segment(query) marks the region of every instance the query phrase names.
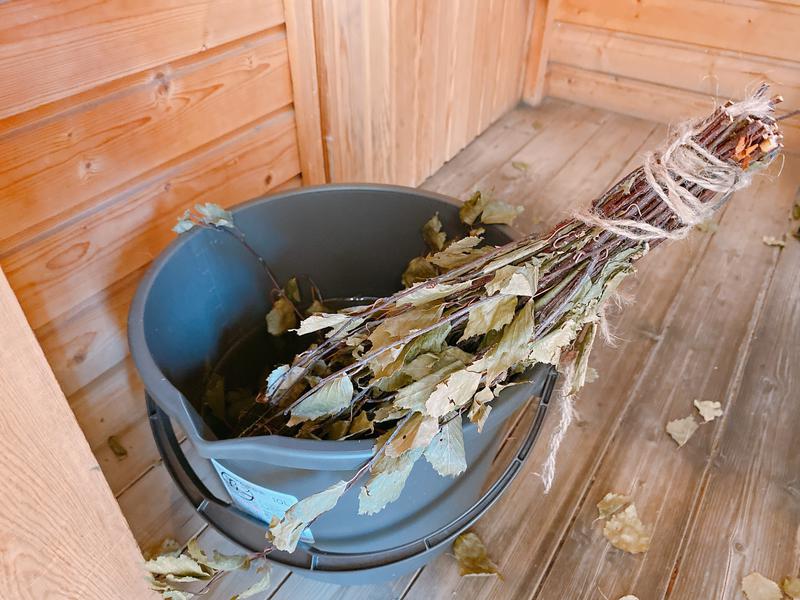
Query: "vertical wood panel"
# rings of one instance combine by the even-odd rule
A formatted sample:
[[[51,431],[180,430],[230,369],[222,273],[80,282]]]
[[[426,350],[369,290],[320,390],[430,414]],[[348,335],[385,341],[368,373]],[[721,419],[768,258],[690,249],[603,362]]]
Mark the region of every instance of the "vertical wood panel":
[[[375,181],[414,185],[421,182],[512,106],[519,101],[530,8],[527,0],[372,0],[339,0],[335,2],[314,1],[326,157],[332,181]]]

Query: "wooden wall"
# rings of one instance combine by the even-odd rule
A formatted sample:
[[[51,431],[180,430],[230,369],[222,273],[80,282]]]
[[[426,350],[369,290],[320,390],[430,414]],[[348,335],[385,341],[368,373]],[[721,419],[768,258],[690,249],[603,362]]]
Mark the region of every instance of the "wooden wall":
[[[314,0],[314,12],[325,146],[330,181],[368,181],[415,185],[423,181],[501,115],[520,101],[533,3],[529,0],[444,0]]]
[[[727,2],[707,0],[548,0],[551,18],[546,51],[549,55],[545,94],[669,123],[686,115],[702,113],[712,106],[715,98],[723,100],[741,96],[744,89],[751,89],[761,81],[771,82],[775,90],[784,96],[783,112],[800,108],[800,4],[793,1],[734,0]],[[800,150],[800,118],[794,117],[784,122],[788,149]]]
[[[0,4],[0,217],[0,262],[114,492],[119,493],[157,460],[145,418],[142,389],[128,356],[125,323],[129,304],[142,272],[175,234],[169,231],[181,211],[199,202],[215,202],[228,206],[276,189],[320,182],[324,176],[313,51],[287,45],[287,28],[298,42],[313,32],[304,12],[310,13],[311,1],[273,0],[148,0],[98,3],[81,0],[19,0]],[[127,458],[117,459],[106,442],[114,434],[128,450]],[[306,118],[296,119],[301,104]],[[315,141],[313,113],[317,106]]]

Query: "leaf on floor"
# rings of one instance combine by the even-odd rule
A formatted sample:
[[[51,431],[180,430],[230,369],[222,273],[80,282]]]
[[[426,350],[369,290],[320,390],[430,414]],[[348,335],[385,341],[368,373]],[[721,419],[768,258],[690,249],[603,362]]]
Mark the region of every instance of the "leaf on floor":
[[[638,597],[637,597],[633,595],[626,595],[622,597],[618,600],[639,600]]]
[[[782,248],[785,247],[785,241],[782,236],[780,239],[773,236],[763,236],[762,241],[765,245],[773,247],[778,247]]]
[[[718,228],[718,224],[712,221],[706,221],[695,225],[695,229],[701,232],[706,233],[712,233],[716,232]]]
[[[800,578],[794,577],[785,577],[782,582],[781,586],[784,593],[788,596],[793,599],[800,599]]]
[[[512,161],[511,166],[512,164],[512,167],[522,172],[524,172],[528,170],[529,166],[529,164],[525,162],[521,161]]]
[[[706,401],[694,400],[694,404],[701,416],[706,423],[711,421],[723,414],[720,403],[713,401]]]
[[[667,424],[666,429],[667,432],[680,447],[686,444],[686,443],[696,431],[699,425],[692,416],[689,416],[684,418],[671,421]]]
[[[113,436],[108,437],[107,443],[114,454],[119,460],[126,458],[128,454],[127,450],[122,444],[117,437],[112,435]]]
[[[264,564],[255,571],[263,576],[251,586],[239,594],[233,596],[230,600],[242,600],[253,597],[257,594],[264,592],[269,588],[271,577],[270,568],[268,564]]]
[[[627,506],[631,501],[630,497],[625,495],[609,492],[597,504],[599,514],[599,518],[604,519],[608,518]]]
[[[756,572],[753,572],[742,579],[741,586],[744,593],[748,600],[782,600],[782,595],[781,590],[777,583]]]
[[[476,533],[468,532],[458,536],[454,542],[453,547],[453,551],[459,566],[459,571],[461,576],[477,576],[500,575],[496,565],[489,557],[486,549],[482,541]]]
[[[650,535],[638,516],[635,506],[631,503],[626,509],[616,512],[606,523],[603,530],[604,535],[614,547],[633,554],[645,552],[649,549],[651,541]]]

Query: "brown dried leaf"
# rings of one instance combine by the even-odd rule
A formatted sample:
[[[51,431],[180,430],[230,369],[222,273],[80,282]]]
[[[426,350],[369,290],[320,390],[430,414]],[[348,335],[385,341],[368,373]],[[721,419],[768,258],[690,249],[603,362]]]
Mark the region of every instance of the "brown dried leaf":
[[[425,410],[428,415],[438,418],[464,405],[472,399],[481,381],[482,374],[463,369],[453,373],[444,381],[438,384],[425,403]]]
[[[630,496],[609,492],[597,504],[599,514],[599,518],[604,519],[610,517],[625,507],[631,502]]]
[[[442,231],[442,225],[437,212],[433,217],[423,225],[422,232],[423,239],[432,251],[436,252],[443,249],[446,239],[446,233]]]
[[[290,300],[283,295],[276,299],[267,315],[266,319],[268,331],[271,335],[278,336],[284,334],[289,330],[297,327],[297,316],[294,311],[294,307]]]
[[[374,514],[382,510],[387,504],[396,500],[400,497],[406,481],[415,463],[422,454],[423,448],[415,448],[397,457],[390,457],[385,454],[380,457],[370,470],[370,478],[360,490],[358,514]],[[381,438],[378,438],[377,446],[381,445]]]
[[[714,401],[706,401],[694,400],[694,404],[701,416],[706,423],[715,419],[723,414],[721,407],[721,403]]]
[[[480,218],[481,222],[485,224],[502,224],[511,225],[518,215],[524,211],[524,207],[493,200],[486,204]]]
[[[673,439],[677,443],[679,447],[683,446],[687,442],[697,429],[699,425],[692,416],[689,416],[684,418],[671,421],[667,424],[666,429],[667,432]]]
[[[800,599],[800,578],[794,577],[785,577],[782,582],[781,586],[784,593],[788,596],[793,599]]]
[[[410,419],[401,425],[396,435],[386,448],[384,452],[387,457],[391,458],[395,458],[411,450],[419,448],[423,449],[427,447],[439,430],[438,419],[419,413],[414,413]]]
[[[488,555],[486,548],[478,535],[472,532],[468,532],[460,535],[455,539],[453,546],[453,551],[459,567],[459,572],[461,576],[480,576],[499,575],[498,568]]]
[[[523,172],[527,171],[529,167],[529,164],[525,162],[521,161],[512,161],[511,166],[516,169]]]
[[[267,537],[277,549],[290,552],[294,551],[304,529],[319,516],[333,508],[347,489],[347,481],[340,481],[324,490],[307,497],[292,505],[286,512],[282,519],[274,518],[267,533]]]
[[[627,508],[612,515],[605,525],[603,531],[604,535],[614,547],[630,553],[639,553],[647,551],[650,546],[651,538],[638,516],[635,506],[631,503]]]
[[[749,600],[781,600],[783,596],[780,588],[777,583],[756,572],[753,572],[742,579],[741,586],[744,593]]]
[[[437,276],[438,273],[435,267],[424,257],[416,257],[411,260],[405,270],[401,279],[404,287],[408,288],[415,284]]]
[[[781,248],[785,247],[785,241],[782,236],[781,238],[777,238],[773,236],[763,236],[762,241],[765,245],[773,247],[777,247]]]
[[[477,335],[481,335],[493,330],[499,330],[512,321],[516,310],[517,300],[516,296],[497,295],[470,309],[468,316],[468,321],[464,332],[460,341],[466,340]]]
[[[488,197],[483,196],[480,191],[475,191],[471,197],[460,207],[459,214],[462,222],[471,226],[480,215],[488,201]]]
[[[110,436],[107,440],[108,445],[116,457],[121,460],[127,457],[128,453],[126,448],[122,444],[116,436]]]

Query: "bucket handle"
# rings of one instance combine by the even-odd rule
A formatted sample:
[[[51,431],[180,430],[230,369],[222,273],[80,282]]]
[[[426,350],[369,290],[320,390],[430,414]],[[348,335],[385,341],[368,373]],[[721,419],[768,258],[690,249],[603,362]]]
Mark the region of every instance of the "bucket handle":
[[[408,543],[388,549],[359,553],[347,553],[329,552],[301,543],[293,553],[274,551],[269,555],[272,560],[293,568],[325,572],[354,571],[382,567],[412,559],[441,546],[472,525],[492,506],[519,473],[539,433],[557,375],[555,369],[551,369],[548,373],[532,425],[511,462],[500,476],[479,499],[463,514],[430,534]],[[156,443],[164,460],[164,464],[175,482],[205,520],[237,544],[256,553],[263,549],[254,547],[236,532],[246,531],[255,525],[264,530],[264,523],[243,512],[230,503],[216,497],[197,476],[181,449],[168,415],[146,394],[147,408]]]

